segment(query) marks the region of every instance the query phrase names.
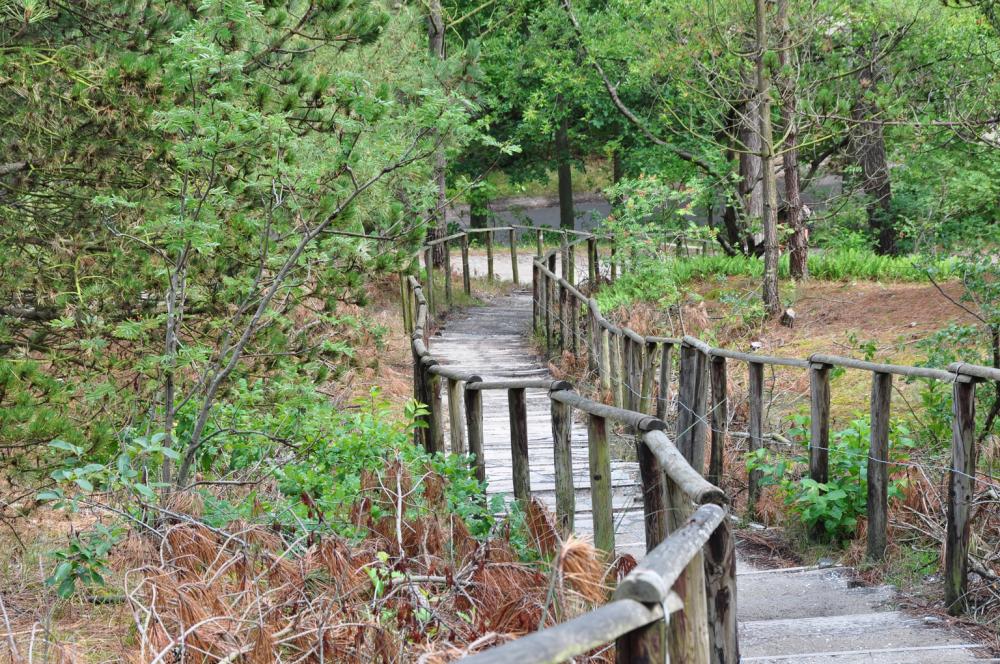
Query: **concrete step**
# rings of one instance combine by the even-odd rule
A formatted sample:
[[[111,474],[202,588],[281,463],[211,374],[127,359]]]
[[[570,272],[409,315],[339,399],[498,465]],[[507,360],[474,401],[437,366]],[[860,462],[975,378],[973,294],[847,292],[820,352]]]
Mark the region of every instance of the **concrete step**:
[[[792,654],[780,656],[750,657],[741,657],[741,663],[766,664],[968,664],[1000,661],[995,659],[977,659],[972,651],[972,647],[952,646],[923,648],[902,648],[867,650]]]
[[[961,635],[927,624],[923,620],[895,611],[806,618],[798,617],[757,621],[745,621],[740,624],[740,650],[745,659],[773,658],[790,654],[815,653],[814,657],[848,657],[837,653],[852,653],[852,657],[861,653],[909,649],[914,653],[935,650],[935,657],[954,656],[953,650],[961,650],[971,646]],[[911,661],[908,659],[897,659],[891,661]]]
[[[738,580],[738,618],[742,621],[756,621],[773,620],[791,617],[806,618],[860,614],[868,614],[888,609],[895,590],[889,586],[867,587],[852,587],[845,570],[841,568],[823,569],[807,569],[795,571],[762,572],[741,574]]]

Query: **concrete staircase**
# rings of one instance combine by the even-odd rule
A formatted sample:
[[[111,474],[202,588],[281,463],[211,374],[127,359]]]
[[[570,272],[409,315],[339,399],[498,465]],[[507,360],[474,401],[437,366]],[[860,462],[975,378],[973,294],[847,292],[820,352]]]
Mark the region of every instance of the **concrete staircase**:
[[[760,664],[905,664],[910,663],[951,664],[1000,660],[979,659],[974,652],[979,646],[957,631],[943,628],[937,619],[926,620],[894,610],[895,590],[890,586],[867,587],[851,586],[849,570],[842,568],[819,569],[808,567],[773,570],[741,569],[738,573],[738,610],[742,661]]]

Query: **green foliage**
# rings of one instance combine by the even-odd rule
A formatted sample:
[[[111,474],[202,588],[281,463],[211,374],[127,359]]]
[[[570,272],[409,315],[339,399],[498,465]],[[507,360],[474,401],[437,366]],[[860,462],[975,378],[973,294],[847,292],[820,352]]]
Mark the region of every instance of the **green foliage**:
[[[867,466],[870,437],[870,420],[866,417],[855,418],[846,428],[832,434],[829,453],[829,481],[822,484],[808,477],[798,477],[798,468],[809,467],[809,417],[794,415],[790,433],[800,444],[799,454],[791,458],[763,447],[747,456],[747,470],[761,472],[762,486],[774,485],[779,487],[788,506],[807,528],[818,529],[829,541],[838,542],[854,536],[859,518],[865,516],[867,501]],[[891,463],[905,462],[908,458],[908,450],[916,446],[908,428],[900,422],[893,422],[890,427],[889,446]],[[891,480],[888,490],[890,499],[900,496],[905,480]]]
[[[101,586],[105,583],[107,556],[120,537],[120,529],[112,528],[97,523],[92,530],[84,534],[76,534],[71,537],[69,545],[63,550],[55,552],[53,556],[58,562],[53,574],[46,579],[46,584],[55,587],[57,594],[63,598],[68,598],[76,592],[78,582],[84,586],[94,585]]]

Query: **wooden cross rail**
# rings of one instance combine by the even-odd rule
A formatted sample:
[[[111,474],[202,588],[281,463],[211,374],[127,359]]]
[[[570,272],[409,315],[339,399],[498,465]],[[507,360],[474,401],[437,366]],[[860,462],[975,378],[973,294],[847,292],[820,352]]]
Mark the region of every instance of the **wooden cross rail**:
[[[545,390],[551,403],[557,524],[566,533],[574,528],[575,494],[570,436],[574,409],[587,417],[589,479],[596,546],[608,552],[615,550],[610,484],[609,419],[636,435],[648,555],[620,585],[611,602],[583,616],[467,658],[476,664],[515,661],[521,664],[562,661],[614,641],[620,662],[658,661],[730,663],[739,661],[735,613],[736,584],[734,548],[725,495],[716,485],[725,472],[723,464],[729,404],[727,390],[728,361],[746,362],[749,374],[749,445],[752,452],[764,446],[764,366],[777,366],[808,370],[810,378],[810,476],[820,482],[827,478],[830,423],[830,368],[837,367],[871,372],[871,437],[868,464],[868,556],[882,558],[887,544],[887,499],[892,376],[952,382],[954,419],[945,562],[945,601],[951,613],[963,612],[967,583],[969,524],[975,478],[975,385],[982,380],[1000,380],[1000,370],[957,362],[945,370],[876,363],[820,353],[803,360],[715,348],[698,339],[644,336],[606,320],[592,296],[601,269],[600,242],[609,239],[583,231],[551,230],[562,238],[559,248],[544,251],[541,229],[535,228],[537,255],[532,259],[533,328],[550,353],[557,348],[577,354],[584,348],[598,385],[611,399],[613,406],[577,394],[568,382],[548,379],[490,380],[437,363],[426,343],[437,310],[431,244],[424,246],[424,282],[409,272],[400,276],[402,311],[414,359],[414,397],[428,408],[415,439],[430,452],[445,452],[441,391],[443,379],[448,385],[451,452],[469,452],[478,478],[485,482],[482,393],[486,390],[506,390],[508,397],[515,498],[527,501],[531,495],[525,404],[527,390]],[[470,234],[486,233],[489,279],[493,278],[494,233],[506,231],[516,265],[516,231],[529,227],[513,226],[463,231],[432,243],[462,242],[463,288],[470,293],[468,247]],[[672,438],[666,431],[675,348],[679,350],[676,429]],[[574,247],[586,243],[588,287],[575,285]],[[761,481],[756,472],[748,474],[750,516],[755,512]],[[606,263],[613,281],[620,271],[613,242]],[[451,305],[451,285],[442,288],[447,305]],[[709,463],[707,478],[702,469],[707,444]],[[563,275],[555,272],[561,255]],[[668,620],[676,612],[685,619]]]

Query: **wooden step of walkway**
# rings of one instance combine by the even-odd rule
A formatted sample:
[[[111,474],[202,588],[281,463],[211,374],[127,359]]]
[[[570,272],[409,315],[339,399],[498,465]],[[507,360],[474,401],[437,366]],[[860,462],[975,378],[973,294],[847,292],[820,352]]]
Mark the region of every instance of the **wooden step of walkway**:
[[[976,658],[978,646],[963,633],[941,627],[939,621],[925,620],[896,611],[892,587],[852,587],[847,569],[756,570],[739,561],[737,596],[742,661],[755,664],[957,664],[998,660]],[[520,291],[495,299],[487,305],[453,313],[430,342],[431,351],[439,362],[478,374],[485,380],[531,376],[552,377],[530,343],[531,293]],[[617,551],[641,558],[645,551],[642,507],[637,465],[627,443],[612,447],[619,455],[612,462]],[[489,494],[511,499],[512,487],[509,420],[506,393],[489,390],[483,394],[485,459]],[[531,491],[554,510],[555,503],[552,439],[549,402],[543,390],[528,390],[527,399]],[[571,432],[576,499],[575,528],[579,534],[592,534],[587,458],[587,433],[584,423],[576,421]]]

